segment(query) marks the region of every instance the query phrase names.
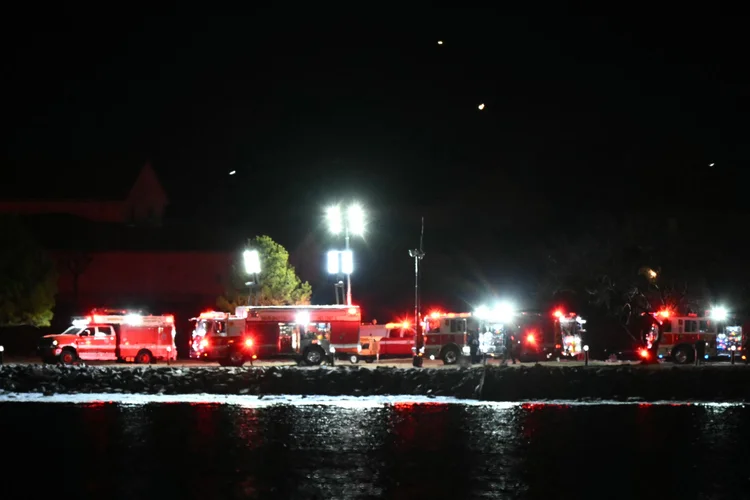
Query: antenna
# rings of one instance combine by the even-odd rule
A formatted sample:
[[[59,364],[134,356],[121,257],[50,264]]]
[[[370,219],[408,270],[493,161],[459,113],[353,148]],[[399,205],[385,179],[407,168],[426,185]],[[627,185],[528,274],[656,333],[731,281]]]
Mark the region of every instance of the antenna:
[[[423,363],[423,359],[421,350],[422,346],[422,336],[420,314],[419,277],[420,279],[419,262],[424,258],[425,254],[423,247],[424,233],[424,216],[421,220],[420,245],[418,249],[409,250],[410,257],[414,258],[415,270],[415,308],[414,312],[415,330],[415,342],[413,362],[413,367],[421,367]]]

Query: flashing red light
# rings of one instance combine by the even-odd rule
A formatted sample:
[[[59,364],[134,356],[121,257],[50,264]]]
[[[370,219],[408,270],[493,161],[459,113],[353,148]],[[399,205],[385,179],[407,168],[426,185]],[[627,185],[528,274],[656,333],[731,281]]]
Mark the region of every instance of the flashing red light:
[[[168,315],[165,317],[166,323],[171,324],[175,323],[174,322],[174,316],[170,315]]]
[[[667,309],[663,309],[657,312],[658,316],[659,316],[663,318],[669,318],[671,314],[671,311]]]
[[[104,322],[104,317],[100,315],[93,315],[93,322],[96,323],[100,323]]]
[[[649,351],[646,349],[641,349],[639,354],[640,354],[641,357],[645,359],[648,359],[649,355]]]
[[[536,341],[535,335],[533,333],[529,333],[526,338],[526,341],[531,344],[534,344]]]
[[[200,346],[201,348],[205,348],[209,346],[209,342],[207,338],[206,340],[205,338],[200,341]]]
[[[560,318],[564,316],[564,315],[563,311],[558,309],[554,312],[554,316],[557,318]]]
[[[253,339],[249,338],[245,340],[245,346],[248,347],[252,347],[253,345]]]
[[[353,315],[357,314],[357,308],[355,307],[350,307],[348,310],[348,314]]]
[[[441,316],[441,313],[438,311],[433,311],[428,315],[432,318],[437,318]]]

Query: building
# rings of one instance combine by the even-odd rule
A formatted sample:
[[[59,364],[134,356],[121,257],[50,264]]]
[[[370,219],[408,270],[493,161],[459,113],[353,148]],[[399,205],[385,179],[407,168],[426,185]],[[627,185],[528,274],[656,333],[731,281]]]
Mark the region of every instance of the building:
[[[168,223],[164,216],[169,201],[154,169],[147,163],[139,172],[132,172],[130,188],[117,185],[109,175],[106,189],[94,189],[97,195],[78,199],[66,199],[60,195],[32,200],[8,199],[0,200],[0,213],[14,213],[23,216],[32,231],[57,262],[59,277],[54,326],[59,328],[68,324],[70,316],[94,307],[132,308],[147,310],[154,314],[174,313],[178,323],[178,343],[184,352],[191,328],[189,319],[205,308],[215,307],[216,299],[226,290],[235,250],[242,243],[242,235],[233,235],[214,228],[198,233],[195,227]]]

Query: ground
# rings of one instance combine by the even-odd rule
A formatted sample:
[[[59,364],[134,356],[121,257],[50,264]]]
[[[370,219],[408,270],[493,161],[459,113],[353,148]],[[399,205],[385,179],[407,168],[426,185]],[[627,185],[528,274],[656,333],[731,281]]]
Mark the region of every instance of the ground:
[[[374,369],[378,367],[405,368],[412,368],[412,359],[396,359],[370,363],[362,361],[354,365],[344,359],[336,362],[336,366],[359,366],[365,368]],[[194,368],[219,367],[218,363],[193,360],[180,360],[172,362],[170,366],[184,368]],[[540,365],[550,367],[574,367],[585,366],[583,361],[567,361],[552,361],[539,362]],[[260,367],[279,366],[296,366],[295,362],[288,360],[276,360],[272,361],[254,361],[252,366]],[[10,357],[6,356],[4,362],[8,364],[36,364],[41,362],[38,358],[28,357]],[[590,361],[588,365],[598,367],[636,365],[641,364],[638,362],[620,361],[616,362]],[[86,365],[97,366],[108,366],[125,368],[135,366],[131,363],[118,363],[107,361],[88,361]],[[455,369],[459,365],[445,366],[442,361],[424,359],[424,368]],[[705,362],[704,366],[732,366],[728,361]],[[509,367],[534,366],[536,362],[508,364]],[[664,362],[654,367],[668,367],[679,366],[669,362]],[[490,359],[489,364],[493,366],[500,366],[500,361]],[[159,362],[157,366],[166,366],[166,362]],[[689,368],[694,365],[685,365],[680,368]],[[737,366],[745,366],[743,362],[738,362]],[[245,366],[250,367],[249,361]]]

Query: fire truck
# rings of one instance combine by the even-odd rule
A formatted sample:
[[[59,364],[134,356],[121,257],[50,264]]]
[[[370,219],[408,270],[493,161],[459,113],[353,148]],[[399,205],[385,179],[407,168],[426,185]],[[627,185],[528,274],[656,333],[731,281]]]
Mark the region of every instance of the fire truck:
[[[709,310],[702,317],[695,314],[680,316],[667,309],[663,309],[653,314],[661,325],[661,337],[657,354],[660,359],[671,358],[676,364],[683,364],[695,361],[695,343],[700,340],[705,342],[705,359],[727,357],[731,357],[733,351],[738,354],[742,351],[743,341],[742,327],[730,324],[726,317],[718,317]],[[645,338],[646,345],[649,350],[658,337],[659,330],[657,325],[653,325]]]
[[[413,349],[415,341],[415,330],[408,321],[390,322],[385,325],[362,325],[360,329],[360,339],[362,347],[360,355],[351,355],[350,359],[354,364],[359,359],[364,359],[367,363],[377,359],[409,358],[413,357]]]
[[[121,310],[95,309],[88,316],[74,318],[71,326],[62,333],[43,336],[38,345],[38,352],[44,362],[60,362],[64,364],[72,364],[79,360],[94,360],[123,361],[147,364],[160,360],[175,360],[176,356],[174,316],[170,315],[152,316]]]
[[[528,310],[516,311],[508,307],[491,310],[484,308],[478,308],[474,315],[478,318],[480,353],[486,357],[500,357],[505,354],[506,346],[505,340],[508,335],[512,336],[516,356],[522,361],[566,358],[576,358],[582,355],[585,320],[574,313],[564,313],[560,308],[550,315],[538,311]]]
[[[236,308],[235,316],[226,317],[226,327],[211,326],[209,331],[214,332],[201,338],[202,359],[215,360],[223,366],[242,366],[247,360],[282,358],[292,358],[309,365],[318,365],[327,359],[332,362],[335,357],[348,357],[361,351],[359,336],[361,314],[358,306],[241,306]],[[210,319],[206,317],[206,321],[221,322],[221,318]]]
[[[230,331],[229,335],[239,335],[244,328],[245,324],[245,318],[236,316],[229,313],[213,311],[207,311],[190,320],[196,322],[191,341],[190,357],[196,359],[203,359],[208,356],[206,349],[210,337],[221,336],[228,336],[227,329]]]
[[[455,364],[460,361],[462,357],[467,360],[471,353],[471,337],[477,337],[479,330],[479,319],[471,313],[444,313],[435,311],[424,318],[424,338],[423,355],[433,360],[440,359],[447,365]]]

